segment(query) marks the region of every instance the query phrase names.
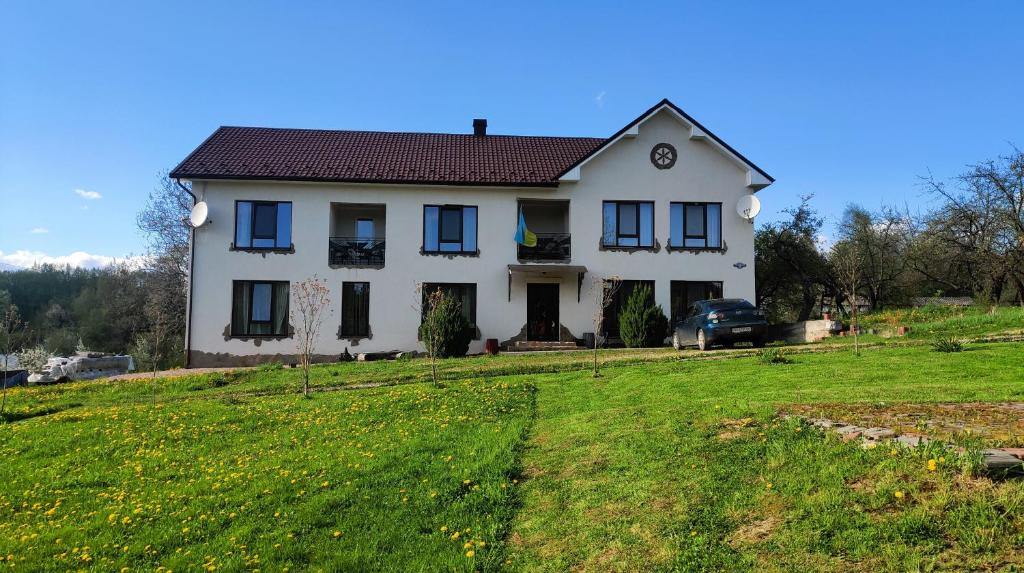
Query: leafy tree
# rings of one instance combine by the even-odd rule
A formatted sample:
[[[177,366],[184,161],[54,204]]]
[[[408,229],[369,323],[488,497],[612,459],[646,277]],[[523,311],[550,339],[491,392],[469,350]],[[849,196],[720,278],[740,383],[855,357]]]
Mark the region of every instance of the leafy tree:
[[[620,337],[628,348],[661,346],[668,330],[668,321],[661,306],[655,304],[652,291],[649,286],[642,284],[633,290],[628,297],[619,316]]]
[[[802,196],[799,206],[786,210],[787,220],[763,225],[756,231],[755,240],[757,306],[766,309],[771,319],[776,320],[788,319],[805,320],[809,319],[824,292],[833,289],[833,283],[825,256],[819,250],[817,244],[824,221],[810,205],[813,195]]]

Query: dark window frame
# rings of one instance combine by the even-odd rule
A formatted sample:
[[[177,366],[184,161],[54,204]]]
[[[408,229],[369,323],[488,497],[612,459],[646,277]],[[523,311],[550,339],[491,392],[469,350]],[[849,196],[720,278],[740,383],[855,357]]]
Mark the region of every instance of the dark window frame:
[[[437,288],[442,286],[451,287],[457,286],[464,287],[473,286],[472,290],[471,305],[469,311],[470,328],[474,331],[474,339],[478,338],[475,333],[478,331],[477,324],[478,287],[477,283],[441,282],[425,282],[421,283],[421,325],[427,309],[426,298],[428,294]]]
[[[651,200],[603,200],[601,214],[602,222],[602,247],[616,249],[633,249],[654,250],[656,242],[656,230],[655,201]],[[616,224],[614,244],[608,244],[604,242],[604,211],[607,204],[615,205],[615,218]],[[621,233],[622,211],[622,205],[635,205],[635,216],[636,234],[625,234]],[[641,222],[641,205],[651,204],[651,238],[650,245],[642,245]],[[621,245],[622,239],[636,239],[637,245]]]
[[[282,284],[289,285],[289,294],[290,292],[290,281],[279,281],[255,279],[251,280],[232,280],[232,287],[231,302],[232,316],[230,330],[232,338],[287,338],[291,336],[288,332],[289,326],[287,319],[290,311],[290,295],[285,310],[285,319],[282,324],[285,330],[281,333],[246,333],[237,331],[240,325],[235,325],[233,312],[235,305],[235,298],[236,285],[240,283],[248,284],[249,304],[246,309],[246,324],[268,324],[272,327],[277,317],[275,313],[277,298],[277,291],[276,286]],[[255,302],[254,289],[257,284],[270,284],[270,318],[266,321],[252,319],[252,309]]]
[[[620,323],[620,314],[628,298],[636,288],[645,285],[650,286],[652,298],[656,301],[657,285],[657,279],[623,279],[618,281],[618,285],[615,293],[608,306],[604,309],[600,333],[608,339],[620,341],[618,327],[614,333],[609,332],[609,326],[619,327]],[[605,291],[611,287],[611,282],[603,281],[602,287]],[[629,292],[625,292],[627,284]]]
[[[674,249],[683,250],[723,250],[722,225],[722,202],[714,202],[674,201],[670,203],[670,221],[669,246]],[[687,206],[698,206],[702,208],[703,218],[703,235],[691,235],[687,233]],[[716,204],[719,208],[718,222],[719,236],[719,244],[716,246],[708,246],[708,206]],[[672,234],[671,229],[672,221],[671,212],[674,205],[682,205],[682,240],[683,244],[679,245],[672,244],[671,240]],[[699,239],[704,241],[704,246],[687,246],[686,243],[688,239]]]
[[[370,281],[343,281],[341,295],[341,314],[340,337],[345,338],[369,338],[370,334],[370,320],[369,316],[370,308]],[[356,331],[346,330],[346,304],[348,297],[346,295],[346,285],[365,285],[364,301],[365,307],[365,328],[361,329],[357,328]],[[357,330],[363,330],[361,333]]]
[[[479,255],[479,205],[457,204],[424,204],[422,219],[422,239],[421,254],[462,255]],[[460,250],[455,251],[441,249],[442,243],[453,243],[457,241],[443,241],[443,213],[445,211],[457,211],[459,215],[458,229]],[[437,250],[427,250],[427,235],[428,229],[426,215],[429,208],[434,208],[438,209],[437,228]],[[463,211],[468,208],[476,209],[476,219],[474,231],[474,238],[475,250],[465,250],[465,215]]]
[[[237,199],[234,205],[234,226],[231,245],[232,250],[243,251],[263,251],[293,252],[294,242],[289,236],[289,246],[281,247],[276,245],[280,231],[278,221],[278,206],[282,204],[291,204],[291,214],[294,219],[294,207],[291,201],[280,201]],[[274,235],[257,237],[255,233],[256,205],[272,205],[274,209]],[[247,203],[251,205],[248,223],[250,246],[240,246],[236,244],[238,233],[238,208],[240,203]],[[273,247],[263,247],[252,245],[256,239],[265,240],[273,240],[275,244]]]
[[[669,307],[670,315],[669,319],[673,327],[680,321],[689,317],[689,309],[694,306],[697,300],[688,300],[688,289],[691,284],[715,285],[720,297],[724,295],[724,280],[671,280],[669,285],[670,291]],[[681,294],[687,304],[682,310],[681,316],[676,313],[676,294]]]

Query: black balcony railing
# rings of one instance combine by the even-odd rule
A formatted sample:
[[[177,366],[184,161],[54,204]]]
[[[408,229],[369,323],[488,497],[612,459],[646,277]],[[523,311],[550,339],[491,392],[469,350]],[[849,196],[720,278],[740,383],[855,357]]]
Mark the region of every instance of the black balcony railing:
[[[527,247],[523,245],[518,245],[518,259],[533,261],[568,261],[571,257],[571,235],[567,233],[537,233],[537,245],[533,247]]]
[[[334,265],[361,266],[383,266],[385,261],[385,239],[369,239],[353,237],[330,237],[329,242],[329,264]]]

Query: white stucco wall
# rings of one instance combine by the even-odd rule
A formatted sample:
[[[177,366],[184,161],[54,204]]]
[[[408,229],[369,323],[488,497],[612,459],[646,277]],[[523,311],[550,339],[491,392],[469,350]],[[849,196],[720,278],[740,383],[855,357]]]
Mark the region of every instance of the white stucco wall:
[[[431,187],[263,182],[194,181],[193,189],[208,205],[212,223],[196,230],[191,326],[192,366],[251,361],[295,353],[294,340],[241,340],[228,337],[233,280],[284,280],[296,282],[315,275],[328,281],[333,309],[325,322],[317,352],[335,356],[348,347],[351,352],[420,349],[416,336],[419,321],[417,285],[423,282],[464,282],[477,284],[477,324],[482,336],[471,345],[470,352],[481,352],[486,338],[508,339],[518,334],[526,321],[526,282],[560,282],[560,322],[577,337],[593,331],[594,285],[607,276],[655,281],[655,299],[669,313],[671,280],[722,281],[726,297],[754,298],[753,225],[738,216],[734,207],[740,197],[749,193],[745,170],[706,141],[689,139],[690,131],[668,112],[660,112],[640,125],[638,137],[621,140],[582,166],[580,182],[562,184],[556,189]],[[514,275],[510,302],[507,297],[508,282],[507,265],[517,263],[514,237],[518,199],[569,199],[569,230],[572,234],[572,265],[587,266],[581,302],[577,302],[577,278],[544,279]],[[328,236],[339,231],[332,227],[331,203],[386,204],[386,265],[380,269],[334,268],[328,267]],[[292,241],[296,252],[283,254],[231,251],[235,200],[287,200],[293,203]],[[421,256],[424,204],[478,205],[478,257]],[[655,204],[655,238],[660,247],[654,252],[600,251],[602,200],[622,200],[653,200]],[[673,201],[721,202],[724,252],[668,252],[669,203]],[[341,313],[342,281],[369,281],[371,338],[356,342],[337,337]],[[648,159],[651,148],[659,142],[670,142],[679,152],[673,169],[657,170]]]

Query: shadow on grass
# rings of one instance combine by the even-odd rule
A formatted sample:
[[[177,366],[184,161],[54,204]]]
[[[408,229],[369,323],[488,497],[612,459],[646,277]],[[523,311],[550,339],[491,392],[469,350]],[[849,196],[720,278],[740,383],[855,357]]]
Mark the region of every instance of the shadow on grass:
[[[51,415],[75,408],[81,407],[84,404],[78,403],[70,403],[54,406],[21,412],[4,412],[0,417],[0,422],[7,423],[20,421],[33,418]]]

